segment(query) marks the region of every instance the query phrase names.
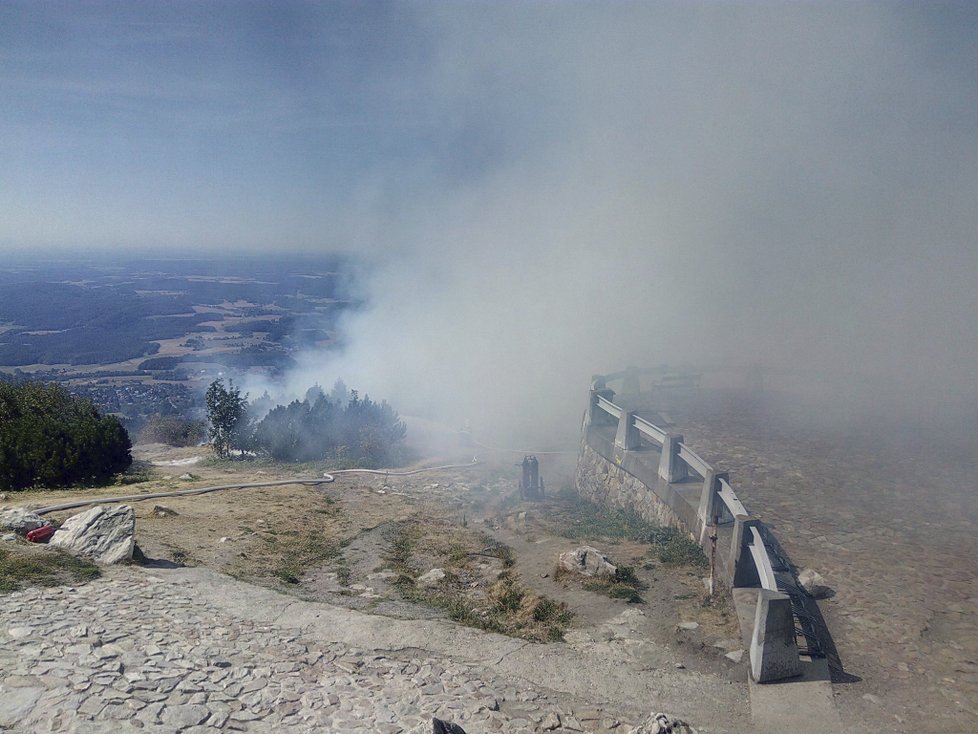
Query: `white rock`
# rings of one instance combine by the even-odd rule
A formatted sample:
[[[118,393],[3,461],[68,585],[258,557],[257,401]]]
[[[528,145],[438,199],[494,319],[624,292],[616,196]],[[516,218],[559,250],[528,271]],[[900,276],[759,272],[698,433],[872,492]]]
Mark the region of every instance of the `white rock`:
[[[798,576],[799,583],[806,592],[814,598],[819,599],[826,598],[831,592],[824,579],[819,573],[810,568],[806,568],[801,571]]]
[[[663,713],[651,713],[647,719],[638,726],[630,730],[629,734],[670,734],[673,730],[673,723],[667,715]]]
[[[678,629],[690,631],[695,630],[699,628],[699,624],[696,622],[682,622],[677,625]]]
[[[437,585],[446,575],[443,569],[438,568],[434,568],[417,578],[416,583],[421,586],[429,587]]]
[[[20,508],[16,508],[0,512],[0,529],[11,530],[17,533],[23,534],[42,526],[47,522],[44,519],[35,513],[25,509]]]
[[[369,580],[385,580],[398,577],[397,573],[388,569],[376,572],[370,573],[365,577]]]
[[[618,570],[601,551],[590,546],[583,546],[573,550],[560,554],[559,563],[561,568],[586,576],[615,576]]]
[[[732,651],[723,656],[735,663],[739,663],[742,661],[743,657],[745,651],[742,649]]]
[[[61,548],[73,554],[86,556],[101,564],[113,564],[132,559],[134,544],[135,514],[132,508],[126,505],[119,505],[111,508],[99,506],[69,518],[64,524],[51,538],[50,545]]]

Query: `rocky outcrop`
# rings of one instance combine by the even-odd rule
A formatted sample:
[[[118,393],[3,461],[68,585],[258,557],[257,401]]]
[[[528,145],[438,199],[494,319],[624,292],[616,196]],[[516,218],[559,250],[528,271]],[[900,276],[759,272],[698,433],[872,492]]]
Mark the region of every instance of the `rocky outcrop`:
[[[17,508],[5,510],[0,513],[0,530],[10,530],[22,535],[43,525],[47,523],[42,517],[33,512],[24,509]]]
[[[809,568],[805,568],[798,575],[798,581],[800,586],[812,597],[816,599],[823,599],[831,596],[832,592],[826,583],[825,579],[817,572]]]
[[[631,729],[628,734],[681,734],[692,733],[694,730],[689,725],[682,721],[674,719],[663,713],[651,713],[647,719],[638,726]]]
[[[100,564],[114,564],[132,559],[134,547],[135,517],[133,509],[125,504],[113,507],[99,506],[69,518],[51,538],[50,545],[59,547],[72,554],[85,556]]]
[[[437,586],[446,576],[445,570],[438,568],[434,568],[423,574],[416,579],[416,584],[420,586],[429,587]]]
[[[559,558],[559,565],[562,569],[582,575],[591,577],[616,576],[617,569],[602,552],[592,546],[583,546],[574,550],[562,553]]]

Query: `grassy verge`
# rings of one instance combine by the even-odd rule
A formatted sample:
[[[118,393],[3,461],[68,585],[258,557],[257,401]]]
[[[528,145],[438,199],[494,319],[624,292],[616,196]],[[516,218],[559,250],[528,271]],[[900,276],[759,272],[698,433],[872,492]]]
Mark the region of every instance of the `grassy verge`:
[[[629,540],[648,543],[649,535],[662,528],[657,525],[649,522],[633,511],[619,508],[606,508],[592,503],[577,496],[562,491],[560,495],[561,504],[557,510],[560,514],[561,536],[576,540],[592,539],[615,540]]]
[[[674,528],[662,527],[656,529],[649,535],[648,540],[651,546],[649,553],[663,564],[674,567],[681,566],[690,566],[698,568],[707,568],[708,560],[701,547],[685,533]]]
[[[95,564],[54,549],[32,549],[18,548],[11,542],[11,548],[0,548],[0,593],[7,593],[22,587],[31,585],[50,586],[88,581],[98,577],[101,573]]]
[[[609,508],[594,504],[565,490],[557,496],[561,503],[553,508],[553,517],[560,524],[558,532],[565,537],[580,541],[613,544],[635,542],[648,545],[649,562],[642,564],[645,569],[652,569],[652,558],[669,567],[690,567],[700,569],[708,566],[708,561],[701,548],[683,532],[674,528],[660,526],[646,520],[633,511],[620,508]],[[554,579],[563,583],[579,582],[585,589],[633,603],[642,602],[641,593],[646,587],[638,578],[634,566],[620,565],[614,577],[581,578],[558,567],[554,573]]]
[[[603,594],[611,598],[622,599],[630,603],[643,603],[640,592],[648,587],[639,580],[633,567],[624,565],[619,565],[614,576],[590,577],[583,577],[560,566],[556,567],[553,573],[554,580],[559,583],[566,584],[572,581],[579,582],[585,590]]]
[[[270,552],[277,557],[273,573],[280,580],[288,584],[298,584],[306,572],[312,568],[339,555],[341,547],[336,541],[318,532],[311,532],[307,529],[300,530],[288,530],[266,539]]]

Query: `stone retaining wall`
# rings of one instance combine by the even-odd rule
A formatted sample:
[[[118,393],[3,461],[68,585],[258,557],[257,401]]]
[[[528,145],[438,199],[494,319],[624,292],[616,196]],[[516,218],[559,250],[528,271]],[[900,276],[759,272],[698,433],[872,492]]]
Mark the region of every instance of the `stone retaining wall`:
[[[576,477],[577,492],[584,498],[599,505],[631,510],[647,521],[665,526],[674,527],[690,533],[690,530],[677,514],[643,482],[628,473],[620,466],[607,459],[592,448],[584,441],[578,461]]]

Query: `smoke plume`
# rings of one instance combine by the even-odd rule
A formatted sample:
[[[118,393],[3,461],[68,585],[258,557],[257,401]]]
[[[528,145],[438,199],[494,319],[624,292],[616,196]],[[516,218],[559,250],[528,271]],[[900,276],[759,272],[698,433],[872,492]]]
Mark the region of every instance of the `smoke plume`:
[[[541,441],[576,431],[590,375],[631,364],[690,363],[852,376],[917,406],[974,406],[976,357],[978,140],[978,57],[963,27],[970,11],[885,4],[668,4],[418,6],[414,19],[428,49],[424,64],[389,79],[442,128],[445,143],[428,167],[404,169],[394,162],[363,183],[343,231],[356,246],[373,248],[362,284],[368,305],[344,322],[349,344],[344,353],[307,354],[293,378],[299,386],[339,376],[408,412],[459,424],[468,419],[478,431]]]

